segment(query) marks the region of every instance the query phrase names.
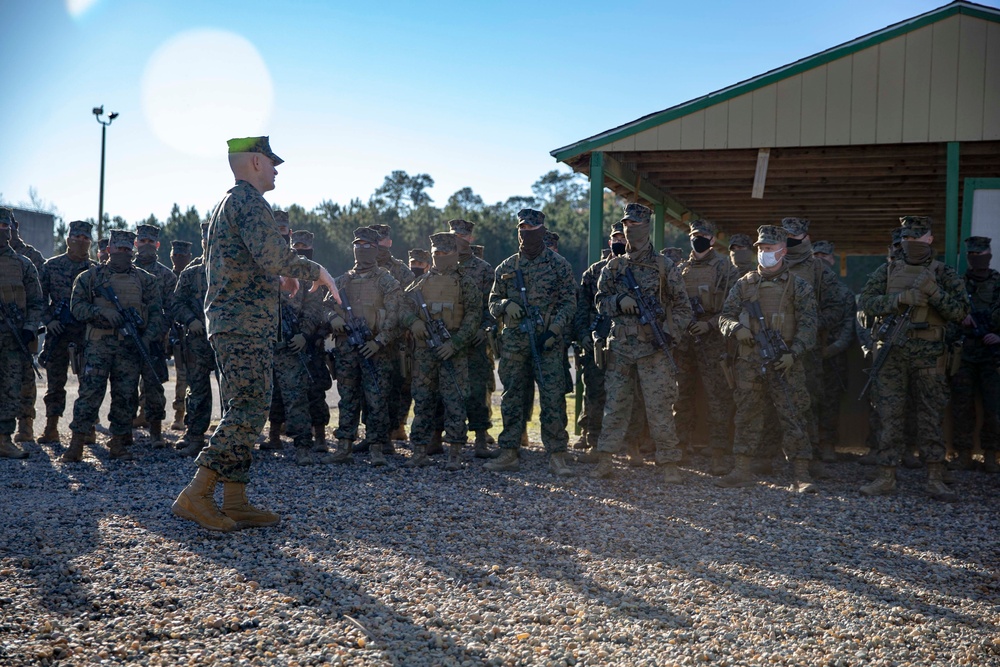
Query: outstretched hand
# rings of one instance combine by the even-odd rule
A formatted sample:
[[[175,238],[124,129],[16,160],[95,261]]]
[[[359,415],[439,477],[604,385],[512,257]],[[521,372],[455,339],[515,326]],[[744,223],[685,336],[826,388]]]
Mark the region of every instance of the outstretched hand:
[[[309,291],[311,293],[319,289],[321,285],[326,287],[332,296],[336,303],[341,304],[340,295],[333,278],[325,267],[321,267],[321,273],[319,279],[315,281]]]

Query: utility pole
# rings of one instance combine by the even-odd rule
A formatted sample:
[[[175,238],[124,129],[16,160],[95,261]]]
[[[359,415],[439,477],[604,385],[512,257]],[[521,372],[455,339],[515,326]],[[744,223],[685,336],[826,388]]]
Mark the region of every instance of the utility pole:
[[[95,116],[96,120],[101,124],[102,128],[101,162],[100,173],[99,206],[99,212],[97,222],[97,238],[102,238],[104,230],[104,222],[103,218],[104,212],[104,194],[105,172],[106,130],[113,120],[120,115],[116,112],[111,112],[106,121],[101,118],[104,113],[104,107],[102,106],[93,108],[92,112]]]

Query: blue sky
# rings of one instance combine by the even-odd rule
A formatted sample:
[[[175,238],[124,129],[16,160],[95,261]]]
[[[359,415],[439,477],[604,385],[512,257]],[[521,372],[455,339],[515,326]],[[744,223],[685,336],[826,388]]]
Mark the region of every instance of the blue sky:
[[[67,219],[97,216],[101,131],[90,110],[99,105],[121,114],[109,129],[104,211],[134,221],[152,213],[163,219],[173,203],[209,210],[231,184],[223,143],[227,137],[269,133],[274,151],[284,159],[270,202],[313,207],[326,198],[343,204],[355,197],[367,198],[392,169],[431,174],[437,184],[430,194],[440,206],[456,190],[469,185],[489,203],[530,192],[531,183],[556,165],[551,150],[653,112],[718,89],[942,5],[944,0],[697,2],[390,2],[37,0],[7,0],[1,3],[0,84],[4,103],[0,111],[0,197],[15,204],[27,200],[30,186]]]

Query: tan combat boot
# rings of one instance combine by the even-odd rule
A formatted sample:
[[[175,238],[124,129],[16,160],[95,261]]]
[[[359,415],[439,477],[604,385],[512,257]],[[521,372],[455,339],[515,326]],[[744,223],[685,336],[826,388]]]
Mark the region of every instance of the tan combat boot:
[[[152,448],[157,449],[165,447],[166,444],[162,436],[162,422],[159,420],[150,421],[149,429],[150,439],[150,444]]]
[[[549,469],[552,474],[558,477],[570,477],[574,476],[574,472],[569,466],[566,460],[566,452],[555,452],[550,455],[549,460]]]
[[[302,446],[296,444],[294,450],[295,464],[299,466],[305,466],[312,465],[314,462],[310,445],[306,444]]]
[[[256,508],[249,503],[246,494],[246,484],[235,482],[225,481],[223,485],[224,491],[224,496],[222,508],[222,513],[234,521],[238,529],[273,526],[280,522],[280,517],[276,513]]]
[[[891,466],[879,466],[875,479],[870,483],[861,487],[860,491],[862,495],[871,496],[889,495],[895,492],[896,488],[896,468]]]
[[[320,462],[324,464],[336,464],[351,463],[353,460],[353,455],[352,442],[348,440],[343,439],[338,441],[335,451],[326,454],[320,458]]]
[[[928,494],[933,499],[945,502],[956,502],[958,497],[954,490],[946,485],[943,478],[944,470],[944,463],[927,463],[928,476],[925,489]]]
[[[496,458],[500,453],[498,450],[490,450],[487,443],[488,432],[484,430],[475,431],[474,450],[474,454],[475,458],[488,459]]]
[[[522,433],[520,445],[521,448],[527,448],[529,444],[529,439],[526,426]]]
[[[448,459],[444,469],[447,471],[457,471],[462,470],[461,453],[464,445],[460,443],[450,443],[448,449]]]
[[[756,482],[753,475],[753,465],[754,461],[751,456],[736,454],[734,468],[725,476],[715,481],[715,486],[722,488],[743,488],[753,486]]]
[[[134,455],[127,449],[131,439],[126,435],[113,435],[109,443],[110,458],[114,460],[121,460],[125,461],[134,460]]]
[[[809,472],[810,461],[805,459],[795,459],[793,463],[793,469],[794,477],[793,490],[799,493],[817,493],[818,489],[813,482]]]
[[[582,450],[587,450],[591,448],[588,442],[588,434],[586,430],[582,430],[581,434],[577,440],[573,445],[573,449]]]
[[[667,463],[661,466],[663,470],[663,480],[665,485],[680,485],[684,483],[684,478],[683,473],[677,463]]]
[[[62,454],[61,461],[66,462],[80,462],[83,458],[83,450],[87,436],[83,433],[73,432],[68,449]]]
[[[716,477],[721,477],[727,474],[731,470],[731,466],[728,463],[725,451],[718,449],[713,449],[711,453],[711,457],[709,465],[709,475]]]
[[[515,472],[519,471],[519,462],[517,450],[510,448],[501,450],[499,457],[484,464],[483,468],[490,471],[497,472]]]
[[[14,442],[34,442],[33,425],[33,418],[27,417],[17,419],[17,431],[14,437]]]
[[[175,410],[173,423],[171,424],[170,429],[176,431],[185,431],[185,425],[184,421],[186,409],[183,403],[179,408]]]
[[[178,452],[183,456],[196,457],[204,447],[205,443],[205,438],[204,434],[189,434],[186,436],[187,440],[187,444]]]
[[[606,479],[614,477],[613,453],[608,452],[597,452],[597,466],[590,474],[590,478],[601,479]]]
[[[430,445],[427,446],[426,451],[429,456],[437,455],[444,453],[442,433],[440,432],[436,432],[432,434]]]
[[[381,467],[387,465],[387,464],[381,443],[372,443],[369,448],[370,463],[372,467]]]
[[[145,414],[144,408],[140,408],[138,414],[133,420],[132,424],[133,428],[137,428],[146,427],[148,424]]]
[[[836,452],[832,443],[820,443],[820,460],[825,463],[831,463],[836,462],[837,458]]]
[[[396,441],[407,442],[407,435],[404,424],[400,424],[394,429],[390,435],[390,441]]]
[[[12,440],[10,434],[0,434],[0,458],[23,459],[28,458],[29,454],[18,447]]]
[[[422,445],[413,445],[413,453],[407,461],[402,466],[406,468],[412,468],[428,466],[434,464],[426,454],[426,446]]]
[[[84,434],[85,442],[87,444],[96,444],[97,440],[96,441],[97,435],[96,426],[91,428],[88,432]]]
[[[228,532],[235,530],[237,526],[234,520],[221,512],[215,503],[214,496],[214,491],[220,479],[218,473],[206,467],[199,466],[194,478],[181,492],[172,505],[172,510],[175,515],[195,522],[204,528],[217,531]]]
[[[46,424],[40,440],[42,442],[60,443],[60,437],[58,429],[58,425],[60,417],[57,415],[49,415],[46,419]]]
[[[272,422],[270,425],[268,439],[259,445],[260,450],[273,450],[275,451],[283,449],[283,444],[280,437],[283,424]]]
[[[314,424],[313,429],[314,435],[312,447],[312,451],[318,453],[325,453],[329,451],[326,443],[325,432],[325,425],[321,424]]]

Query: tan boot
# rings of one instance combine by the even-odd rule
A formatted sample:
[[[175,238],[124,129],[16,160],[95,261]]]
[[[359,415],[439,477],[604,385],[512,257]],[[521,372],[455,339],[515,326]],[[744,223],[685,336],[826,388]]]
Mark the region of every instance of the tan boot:
[[[796,459],[793,463],[794,479],[793,490],[799,493],[817,493],[818,491],[810,475],[810,461],[805,459]]]
[[[62,454],[61,461],[66,462],[80,462],[83,458],[83,449],[86,442],[86,434],[74,432],[73,431],[68,449]]]
[[[436,432],[432,434],[430,445],[427,446],[426,451],[429,456],[437,455],[444,453],[442,433],[440,432]]]
[[[489,445],[495,445],[496,443],[495,439],[487,430],[486,435],[486,444]]]
[[[267,440],[260,445],[260,450],[271,450],[275,451],[283,449],[283,444],[280,436],[283,424],[279,423],[270,423],[269,436]]]
[[[824,443],[820,445],[820,460],[825,463],[831,463],[836,462],[837,458],[835,449],[832,443]]]
[[[529,444],[529,439],[526,426],[522,433],[520,447],[527,448]]]
[[[137,415],[133,420],[132,424],[133,428],[137,428],[146,427],[148,424],[145,414],[144,409],[140,408],[140,409]]]
[[[444,469],[447,471],[457,471],[462,470],[461,453],[464,446],[460,443],[450,443],[448,449],[448,459]]]
[[[175,410],[174,419],[170,427],[171,430],[178,431],[185,431],[185,425],[184,421],[186,408],[182,404],[179,408]]]
[[[325,432],[325,425],[321,424],[314,424],[313,429],[314,435],[312,447],[312,451],[318,453],[325,453],[329,451],[326,443]]]
[[[86,444],[96,444],[97,440],[96,441],[97,435],[96,427],[92,427],[84,436]]]
[[[390,435],[390,441],[396,441],[407,442],[407,434],[404,425],[401,424],[394,429]]]
[[[713,449],[711,455],[709,466],[709,474],[715,477],[721,477],[727,474],[732,469],[728,462],[725,452],[721,450]]]
[[[158,420],[150,421],[149,426],[150,444],[152,448],[157,449],[165,447],[166,444],[162,436],[162,423],[159,419]]]
[[[205,444],[205,436],[202,434],[187,434],[187,443],[179,452],[182,456],[196,457],[202,450]]]
[[[172,505],[172,510],[175,515],[195,522],[204,528],[217,531],[228,532],[235,530],[237,526],[234,520],[221,512],[215,503],[214,496],[214,491],[220,479],[218,473],[206,467],[199,466],[194,478],[181,492]]]
[[[21,459],[28,458],[29,454],[18,447],[12,440],[10,434],[0,434],[0,458]]]
[[[752,465],[752,472],[756,475],[770,475],[774,473],[773,462],[773,458],[769,456],[759,456],[753,458]]]
[[[412,468],[429,466],[433,464],[430,458],[426,455],[426,446],[420,445],[413,445],[413,453],[402,466],[406,468]]]
[[[382,453],[386,456],[396,455],[396,449],[394,444],[392,440],[387,441],[382,443]]]
[[[870,483],[861,487],[860,491],[862,495],[869,496],[874,496],[889,495],[895,492],[896,488],[896,468],[891,466],[879,466],[875,479]]]
[[[945,502],[956,502],[958,497],[954,490],[947,486],[943,480],[944,468],[944,463],[928,463],[927,466],[928,475],[925,489],[928,494],[933,499]]]
[[[614,477],[613,453],[607,452],[597,452],[598,462],[597,466],[590,474],[590,478],[601,479],[606,479]]]
[[[381,467],[387,465],[387,462],[384,455],[381,443],[372,443],[369,449],[370,463],[372,467]]]
[[[235,522],[236,528],[241,529],[255,527],[266,527],[275,525],[280,522],[280,517],[275,513],[257,508],[250,504],[246,495],[246,484],[227,481],[223,483],[224,493],[223,505],[221,509],[223,514]]]
[[[14,442],[34,442],[33,425],[33,418],[27,417],[17,419],[17,431],[14,437]]]
[[[752,471],[754,461],[750,456],[738,454],[735,457],[735,461],[733,469],[725,476],[715,481],[715,486],[722,488],[743,488],[753,486],[756,482]]]
[[[294,448],[295,464],[299,466],[308,466],[313,464],[314,462],[310,446],[306,445],[307,446],[297,446]]]
[[[549,469],[552,474],[558,477],[570,477],[574,476],[574,472],[569,466],[566,460],[566,452],[557,452],[550,455],[549,460]]]
[[[502,449],[499,457],[484,464],[483,468],[490,471],[497,472],[515,472],[519,471],[519,462],[517,450],[509,448],[507,449]]]
[[[480,430],[475,432],[474,449],[474,454],[475,458],[488,459],[496,458],[501,453],[497,450],[490,450],[487,443],[487,432],[484,430]]]
[[[353,462],[353,455],[352,442],[348,440],[338,440],[335,451],[326,454],[319,458],[320,463],[327,464],[347,464]]]
[[[576,463],[588,464],[597,463],[600,461],[600,456],[595,447],[587,451],[576,454]]]
[[[665,485],[680,485],[684,483],[684,477],[682,471],[676,463],[667,463],[659,467],[661,467],[663,471],[663,480]]]
[[[125,461],[134,460],[134,455],[127,449],[131,439],[125,435],[114,435],[109,442],[110,458],[114,460],[121,460]]]
[[[590,445],[588,442],[588,436],[587,431],[583,430],[576,442],[572,445],[573,449],[580,450],[586,450],[590,449]]]
[[[46,419],[46,425],[40,440],[41,442],[60,443],[60,437],[58,429],[58,425],[60,417],[57,415],[49,415]]]

